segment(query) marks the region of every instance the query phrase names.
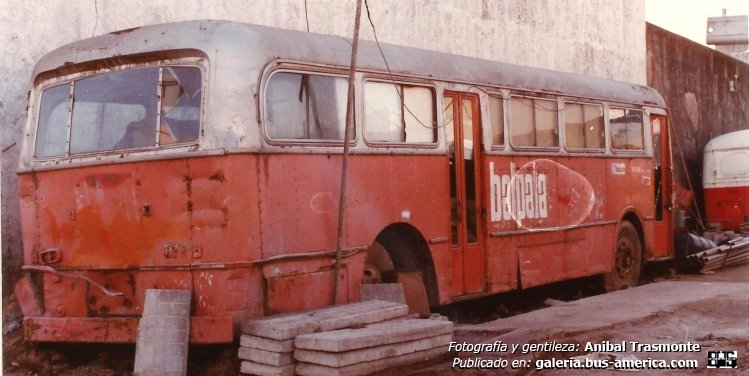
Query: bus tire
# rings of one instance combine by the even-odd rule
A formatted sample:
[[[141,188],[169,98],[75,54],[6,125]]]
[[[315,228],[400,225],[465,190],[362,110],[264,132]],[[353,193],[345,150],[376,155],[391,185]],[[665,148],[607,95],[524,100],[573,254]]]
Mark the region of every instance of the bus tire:
[[[615,250],[613,270],[604,274],[604,289],[608,292],[629,288],[637,286],[639,280],[642,267],[642,246],[639,235],[635,227],[628,221],[623,221],[618,230]]]

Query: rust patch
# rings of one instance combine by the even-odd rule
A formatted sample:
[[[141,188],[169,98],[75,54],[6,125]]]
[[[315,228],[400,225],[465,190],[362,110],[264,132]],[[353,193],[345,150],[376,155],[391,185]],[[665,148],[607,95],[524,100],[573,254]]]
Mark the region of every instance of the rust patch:
[[[31,178],[34,185],[35,190],[38,190],[39,186],[39,180],[36,172],[33,172],[29,175],[31,175]]]
[[[216,181],[223,183],[227,180],[226,179],[223,170],[219,170],[213,175],[209,177],[209,180]]]
[[[191,197],[191,192],[192,178],[189,176],[185,176],[183,180],[184,184],[185,182],[186,189],[186,193],[188,197]]]
[[[96,174],[94,175],[89,175],[84,179],[89,186],[94,187],[101,186],[105,188],[109,188],[117,186],[129,177],[129,174]]]

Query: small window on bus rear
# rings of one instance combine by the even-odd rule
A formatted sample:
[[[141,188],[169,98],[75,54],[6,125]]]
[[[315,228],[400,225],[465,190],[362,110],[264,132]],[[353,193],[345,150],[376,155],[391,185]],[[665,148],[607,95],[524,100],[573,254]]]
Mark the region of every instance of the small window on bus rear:
[[[492,140],[492,146],[504,146],[504,114],[503,99],[499,94],[489,93],[489,114],[491,126]]]
[[[325,75],[293,72],[277,72],[270,75],[265,93],[265,133],[270,140],[318,141],[343,141],[345,132],[348,83],[345,78]],[[351,132],[351,140],[355,139],[355,132]]]
[[[565,137],[565,147],[572,149],[586,149],[601,150],[605,148],[605,139],[604,124],[603,107],[599,105],[575,103],[565,103],[564,111]]]
[[[559,147],[558,134],[558,106],[556,101],[545,99],[528,97],[512,96],[510,100],[510,135],[512,145],[518,147]]]
[[[609,115],[610,129],[612,141],[612,149],[617,150],[644,150],[643,129],[643,120],[642,111],[638,110],[629,109],[609,108]]]
[[[197,141],[200,127],[201,82],[201,72],[198,67],[184,66],[165,66],[127,69],[83,78],[65,84],[45,89],[42,94],[34,157],[44,158],[106,152],[138,148],[150,148],[168,144],[190,143]]]
[[[380,82],[366,81],[364,88],[364,134],[367,141],[373,143],[399,143],[434,144],[437,140],[437,132],[435,110],[435,94],[431,88],[390,82]]]

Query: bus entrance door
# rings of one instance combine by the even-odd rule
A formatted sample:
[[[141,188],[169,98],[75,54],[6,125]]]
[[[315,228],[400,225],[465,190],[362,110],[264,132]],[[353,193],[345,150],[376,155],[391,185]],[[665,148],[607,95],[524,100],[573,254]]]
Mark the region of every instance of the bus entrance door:
[[[481,192],[480,173],[480,121],[479,98],[475,94],[452,92],[444,92],[444,130],[448,148],[450,178],[451,230],[450,235],[452,267],[452,284],[451,295],[456,296],[484,292],[485,284],[485,268],[482,229],[482,219],[480,205]]]
[[[654,180],[655,214],[654,230],[655,238],[652,258],[665,258],[673,255],[673,244],[672,240],[673,226],[672,178],[672,173],[668,125],[666,116],[660,115],[651,115],[650,119],[652,131]]]

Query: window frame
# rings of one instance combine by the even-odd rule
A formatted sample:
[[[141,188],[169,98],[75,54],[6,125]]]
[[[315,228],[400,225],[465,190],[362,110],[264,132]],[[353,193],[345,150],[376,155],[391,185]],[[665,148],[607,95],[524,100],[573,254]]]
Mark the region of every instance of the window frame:
[[[361,90],[361,120],[362,124],[361,129],[363,141],[368,147],[377,148],[406,148],[429,149],[435,149],[439,146],[441,129],[438,107],[442,102],[438,102],[438,92],[436,84],[427,84],[423,82],[416,82],[399,79],[391,79],[369,76],[365,76],[362,81]],[[373,141],[368,139],[366,135],[367,131],[365,108],[366,104],[366,85],[370,82],[388,84],[405,85],[426,88],[432,92],[432,96],[434,128],[434,141],[429,143],[403,142]]]
[[[646,112],[643,108],[630,107],[615,105],[608,105],[605,110],[605,115],[607,132],[607,136],[610,140],[608,144],[612,153],[623,154],[643,154],[647,153],[649,149],[648,144],[649,140],[645,137],[648,132],[648,124],[650,123],[645,120]],[[638,149],[620,149],[614,147],[613,127],[611,121],[611,109],[616,110],[621,110],[625,111],[630,110],[639,111],[641,115],[640,118],[641,130],[642,148]]]
[[[490,145],[489,151],[505,151],[510,144],[509,137],[509,113],[508,109],[509,105],[509,96],[497,91],[486,91],[486,113],[489,125],[488,133],[489,141],[488,145]],[[492,114],[491,99],[495,98],[499,99],[502,112],[500,118],[502,130],[502,144],[494,144],[494,130],[492,122]]]
[[[571,152],[592,153],[605,153],[607,150],[609,129],[607,126],[607,115],[608,109],[603,103],[599,103],[580,101],[563,101],[563,106],[561,111],[562,121],[561,123],[564,127],[564,149]],[[585,117],[585,106],[587,105],[600,107],[603,131],[603,147],[599,148],[581,148],[569,147],[567,146],[566,119],[566,112],[565,114],[567,104],[581,105],[583,109],[583,121]]]
[[[182,148],[187,146],[194,147],[203,142],[205,122],[205,111],[207,79],[206,68],[195,58],[184,58],[172,60],[161,60],[135,65],[125,65],[99,70],[67,75],[50,79],[38,86],[35,90],[38,95],[36,100],[32,122],[33,130],[33,141],[30,150],[32,159],[40,162],[62,160],[84,159],[93,157],[100,158],[104,156],[130,154]],[[71,153],[72,122],[74,110],[76,82],[94,77],[130,70],[154,68],[159,68],[158,80],[154,88],[157,99],[156,105],[158,115],[161,116],[161,90],[163,67],[194,67],[200,70],[201,95],[198,113],[198,135],[196,139],[179,143],[159,144],[156,131],[154,137],[155,141],[154,145],[129,148],[95,151],[76,153]],[[67,118],[65,148],[65,154],[41,157],[36,155],[39,134],[40,114],[43,95],[46,90],[56,87],[66,85],[70,87],[70,95],[67,103],[70,109]]]
[[[507,116],[507,133],[506,137],[510,146],[514,150],[522,150],[552,152],[560,152],[563,150],[562,145],[563,142],[560,130],[560,113],[563,109],[560,109],[560,101],[558,97],[535,96],[524,94],[510,94],[508,97]],[[523,145],[517,145],[513,142],[512,111],[512,98],[525,98],[535,100],[539,99],[545,101],[553,102],[557,108],[555,112],[557,146],[545,146]],[[535,121],[533,125],[535,131],[535,125]]]
[[[293,64],[289,66],[277,62],[278,66],[268,70],[263,74],[260,85],[260,94],[257,101],[258,105],[259,123],[263,140],[269,145],[280,146],[310,146],[323,147],[328,146],[343,147],[345,140],[306,139],[272,138],[268,135],[266,118],[268,110],[266,102],[269,83],[274,74],[281,73],[286,73],[314,75],[341,78],[345,79],[348,83],[348,73],[341,70],[333,69],[317,69],[313,66],[301,66]],[[353,82],[354,88],[353,122],[350,137],[349,144],[352,148],[358,144],[359,136],[357,130],[357,108],[358,104],[357,97],[358,87],[357,80],[355,78]]]

